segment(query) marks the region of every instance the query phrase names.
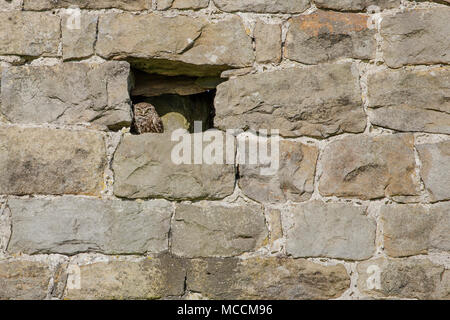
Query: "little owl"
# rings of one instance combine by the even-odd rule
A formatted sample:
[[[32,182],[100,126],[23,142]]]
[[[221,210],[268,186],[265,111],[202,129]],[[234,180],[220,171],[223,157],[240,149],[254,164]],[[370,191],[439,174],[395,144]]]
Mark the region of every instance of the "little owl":
[[[154,106],[145,102],[134,105],[134,128],[137,134],[150,133],[163,133],[164,129],[163,124],[157,112],[156,111]]]

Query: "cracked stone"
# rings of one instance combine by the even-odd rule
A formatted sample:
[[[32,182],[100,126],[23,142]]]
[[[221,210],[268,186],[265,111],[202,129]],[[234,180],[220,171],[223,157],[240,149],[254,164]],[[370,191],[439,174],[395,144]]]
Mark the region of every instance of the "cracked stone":
[[[448,97],[450,96],[450,67],[435,67],[424,70],[410,70],[406,69],[394,70],[388,69],[368,75],[368,86],[369,114],[371,122],[375,125],[399,131],[406,131],[450,134],[450,101]],[[389,90],[385,90],[388,86]]]
[[[76,63],[66,63],[53,66],[31,66],[9,67],[3,72],[1,98],[2,96],[1,112],[11,123],[34,124],[52,123],[59,124],[69,124],[92,123],[96,125],[106,126],[115,130],[131,124],[131,102],[128,91],[130,74],[129,64],[125,62],[107,62],[100,64]]]
[[[389,67],[398,68],[405,65],[450,63],[450,34],[447,23],[450,19],[450,7],[435,7],[437,8],[416,9],[399,12],[392,15],[383,17],[381,24],[381,35],[384,39],[382,47],[384,60]]]
[[[430,200],[433,202],[446,200],[450,200],[450,141],[444,141],[444,142],[429,144],[421,144],[416,146],[422,165],[420,174],[430,195]]]
[[[238,77],[225,82],[218,86],[215,101],[216,116],[214,120],[216,127],[222,130],[233,129],[270,130],[274,129],[279,130],[281,135],[286,137],[311,136],[323,138],[346,132],[358,133],[363,132],[366,126],[366,118],[362,105],[359,75],[355,65],[348,63],[316,66],[305,68],[294,68]]]
[[[134,15],[125,13],[103,14],[99,21],[98,40],[96,46],[97,55],[107,58],[127,59],[135,68],[145,71],[167,75],[210,76],[219,76],[222,71],[232,68],[252,66],[254,55],[252,41],[246,31],[240,18],[236,16],[215,22],[209,22],[202,18],[194,18],[186,16],[164,17],[153,14]],[[157,30],[149,33],[148,30]],[[133,33],[133,37],[128,36]],[[165,28],[161,29],[162,24]]]

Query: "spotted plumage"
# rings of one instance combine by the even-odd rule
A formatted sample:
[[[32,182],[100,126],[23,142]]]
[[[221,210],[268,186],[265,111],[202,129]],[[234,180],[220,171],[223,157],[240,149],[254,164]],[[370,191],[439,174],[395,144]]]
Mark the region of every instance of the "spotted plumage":
[[[134,105],[134,129],[137,134],[150,133],[163,133],[164,130],[162,121],[155,109],[154,105],[144,102]]]

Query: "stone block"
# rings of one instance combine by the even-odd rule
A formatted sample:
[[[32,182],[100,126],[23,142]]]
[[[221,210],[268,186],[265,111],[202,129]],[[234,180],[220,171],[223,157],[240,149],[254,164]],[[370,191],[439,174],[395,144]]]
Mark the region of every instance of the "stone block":
[[[254,130],[267,129],[278,129],[282,136],[296,137],[305,135],[323,138],[346,132],[358,133],[363,132],[366,126],[366,118],[362,105],[358,71],[355,66],[350,63],[345,63],[308,67],[310,68],[291,68],[283,70],[239,77],[220,84],[217,88],[215,103],[216,114],[215,121],[215,127],[223,130],[228,129],[250,129]]]
[[[12,215],[13,235],[9,242],[8,251],[13,253],[40,254],[58,253],[68,255],[72,255],[83,252],[97,252],[107,254],[133,254],[160,253],[168,250],[168,236],[173,208],[169,202],[162,200],[147,201],[143,203],[124,201],[115,201],[85,198],[64,197],[52,200],[36,199],[11,199],[7,202]]]
[[[363,135],[359,136],[349,136],[331,143],[326,147],[321,158],[323,171],[319,181],[319,191],[324,196],[353,197],[364,199],[373,199],[397,196],[411,196],[418,195],[419,189],[419,180],[415,172],[415,159],[413,147],[413,135],[402,134],[372,137]]]
[[[202,202],[197,205],[180,204],[176,206],[175,218],[171,229],[172,235],[172,251],[176,256],[195,257],[222,257],[239,255],[245,252],[257,250],[263,243],[267,239],[268,233],[266,226],[262,207],[255,205],[236,205],[226,206],[209,202]]]
[[[106,164],[106,150],[103,135],[92,131],[74,131],[40,128],[2,127],[0,131],[0,194],[17,195],[45,194],[50,195],[72,194],[93,195],[99,195],[103,187],[104,172]]]
[[[125,62],[107,62],[100,64],[74,63],[67,63],[50,66],[32,66],[10,67],[3,72],[1,97],[2,97],[1,113],[12,123],[31,124],[41,124],[45,123],[60,124],[70,124],[91,123],[104,126],[115,130],[131,124],[131,103],[128,91],[130,72],[129,64]]]

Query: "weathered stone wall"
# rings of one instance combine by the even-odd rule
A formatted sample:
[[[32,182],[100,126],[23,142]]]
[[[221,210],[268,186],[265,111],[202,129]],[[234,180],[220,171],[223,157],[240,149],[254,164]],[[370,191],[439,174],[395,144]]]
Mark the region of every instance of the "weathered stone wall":
[[[0,0],[0,299],[365,299],[369,298],[450,299],[450,8],[448,0],[432,2],[393,0]],[[220,129],[280,129],[280,167],[274,175],[264,177],[256,164],[175,165],[171,160],[172,143],[169,134],[130,135],[132,91],[152,97],[162,92],[185,95],[216,87],[214,128]],[[146,87],[134,70],[177,78],[148,78],[145,83],[159,83],[159,88]],[[80,28],[69,28],[73,4],[81,8]],[[237,140],[223,133],[224,139]]]

